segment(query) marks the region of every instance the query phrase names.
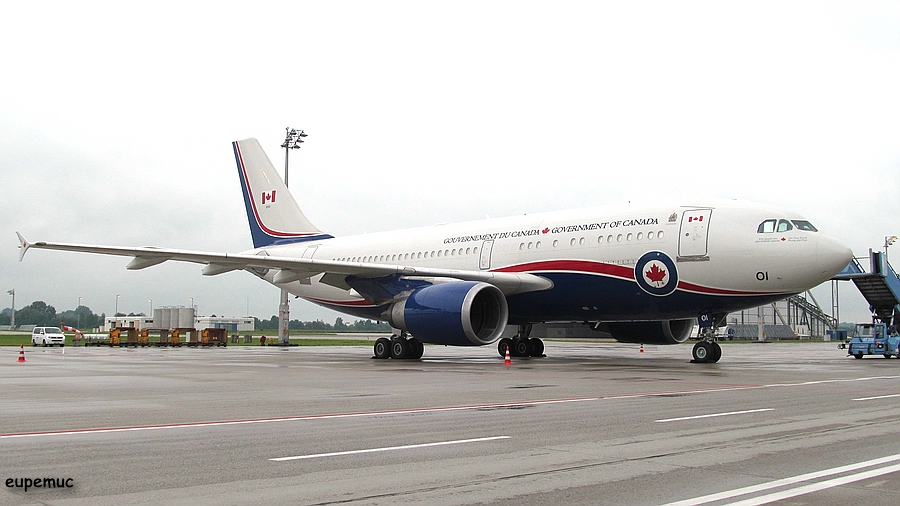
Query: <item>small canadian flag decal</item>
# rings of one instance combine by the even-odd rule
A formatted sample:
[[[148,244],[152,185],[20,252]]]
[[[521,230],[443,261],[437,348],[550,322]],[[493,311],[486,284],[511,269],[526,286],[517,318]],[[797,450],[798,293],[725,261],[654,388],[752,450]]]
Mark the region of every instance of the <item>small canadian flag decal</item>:
[[[690,223],[694,221],[698,221],[702,222],[703,221],[703,217],[702,215],[698,217],[694,216],[689,216],[688,218],[688,222]]]
[[[276,190],[272,190],[270,193],[262,192],[262,204],[265,204],[269,202],[273,203],[275,202],[276,194]]]

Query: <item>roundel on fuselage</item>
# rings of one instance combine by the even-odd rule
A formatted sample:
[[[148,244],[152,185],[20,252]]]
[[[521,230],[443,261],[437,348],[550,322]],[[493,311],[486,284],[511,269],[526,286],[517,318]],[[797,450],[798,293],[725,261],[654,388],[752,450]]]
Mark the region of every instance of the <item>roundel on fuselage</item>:
[[[665,296],[670,294],[675,291],[678,283],[678,276],[676,267],[674,262],[669,256],[662,252],[656,251],[652,251],[644,254],[637,262],[635,266],[635,279],[639,286],[646,292],[655,296]]]

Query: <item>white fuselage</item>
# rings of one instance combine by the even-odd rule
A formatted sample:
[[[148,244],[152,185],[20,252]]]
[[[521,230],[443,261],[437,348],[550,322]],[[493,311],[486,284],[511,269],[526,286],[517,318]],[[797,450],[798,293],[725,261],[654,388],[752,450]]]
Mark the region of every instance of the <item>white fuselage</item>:
[[[550,278],[555,284],[550,290],[510,297],[510,321],[641,320],[697,316],[697,312],[725,312],[782,298],[823,283],[847,265],[848,248],[819,232],[792,227],[782,231],[760,231],[765,220],[804,221],[802,217],[786,210],[745,203],[729,202],[706,206],[648,206],[626,205],[553,212],[387,232],[260,248],[273,256],[310,258],[355,263],[401,265],[450,269],[530,273]],[[355,291],[329,286],[318,276],[281,285],[296,295],[337,310],[374,318],[382,311],[378,304],[369,304]],[[635,268],[647,252],[660,252],[675,265],[668,273],[662,262],[656,270],[644,261],[639,272]],[[275,272],[262,276],[272,283]],[[671,281],[669,289],[659,288]],[[678,277],[660,279],[662,275]]]

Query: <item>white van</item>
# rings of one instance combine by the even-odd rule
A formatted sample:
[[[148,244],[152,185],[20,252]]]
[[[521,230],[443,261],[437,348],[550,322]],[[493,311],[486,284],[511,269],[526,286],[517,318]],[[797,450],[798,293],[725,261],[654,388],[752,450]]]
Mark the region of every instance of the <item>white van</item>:
[[[40,344],[44,346],[51,346],[56,345],[65,346],[65,336],[59,327],[34,327],[32,335],[32,343],[34,347]]]

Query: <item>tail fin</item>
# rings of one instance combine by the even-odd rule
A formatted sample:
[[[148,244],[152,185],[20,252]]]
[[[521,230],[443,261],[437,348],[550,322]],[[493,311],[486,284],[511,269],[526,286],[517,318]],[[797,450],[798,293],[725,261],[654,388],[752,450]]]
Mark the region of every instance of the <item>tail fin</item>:
[[[239,174],[253,242],[255,248],[272,245],[327,239],[333,237],[323,233],[309,222],[298,205],[257,140],[251,138],[232,143]]]

